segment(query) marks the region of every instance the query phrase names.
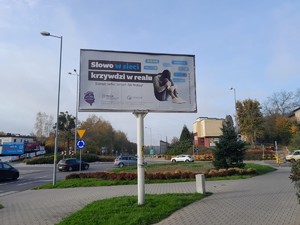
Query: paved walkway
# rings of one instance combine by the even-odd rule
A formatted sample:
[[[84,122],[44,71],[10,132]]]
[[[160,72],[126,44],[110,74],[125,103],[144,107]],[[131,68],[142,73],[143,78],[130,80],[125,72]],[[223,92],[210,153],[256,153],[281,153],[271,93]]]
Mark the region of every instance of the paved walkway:
[[[290,172],[290,167],[281,167],[275,172],[245,180],[227,181],[206,181],[206,190],[215,194],[202,200],[194,203],[176,212],[168,218],[158,223],[161,225],[199,225],[203,224],[208,225],[290,225],[300,225],[300,205],[297,200],[294,187],[289,178]],[[6,207],[0,210],[0,225],[52,225],[59,222],[70,214],[80,209],[89,203],[99,199],[109,198],[119,196],[137,195],[137,185],[122,186],[98,187],[46,190],[30,190],[0,197],[0,203]],[[192,193],[196,191],[195,182],[188,183],[156,184],[146,185],[146,193],[152,194],[171,193]]]

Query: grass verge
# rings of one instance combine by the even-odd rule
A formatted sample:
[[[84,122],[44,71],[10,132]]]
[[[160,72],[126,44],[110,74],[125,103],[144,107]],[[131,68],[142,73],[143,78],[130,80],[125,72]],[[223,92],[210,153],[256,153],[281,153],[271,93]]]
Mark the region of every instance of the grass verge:
[[[186,206],[207,196],[212,195],[208,193],[204,195],[195,193],[191,194],[174,194],[152,195],[145,195],[145,205],[137,205],[137,196],[130,196],[111,198],[112,199],[99,200],[92,203],[61,221],[58,225],[83,225],[87,224],[108,225],[126,225],[144,225],[157,223],[170,215],[174,212]]]

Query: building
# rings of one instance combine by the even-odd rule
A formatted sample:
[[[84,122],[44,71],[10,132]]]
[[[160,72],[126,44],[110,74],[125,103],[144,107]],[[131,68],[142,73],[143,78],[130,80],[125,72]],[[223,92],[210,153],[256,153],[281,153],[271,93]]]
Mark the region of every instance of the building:
[[[295,118],[299,123],[300,121],[300,107],[296,108],[296,109],[292,111],[292,114],[288,117],[292,118]]]
[[[224,119],[214,118],[203,117],[199,117],[194,123],[193,126],[194,144],[195,146],[214,147],[215,143],[219,141],[219,137],[223,134],[221,130]]]
[[[30,143],[34,142],[34,138],[31,136],[18,135],[17,133],[17,135],[8,133],[8,134],[0,136],[0,145],[2,145],[2,144],[7,142],[16,143]]]
[[[36,141],[34,137],[30,136],[16,134],[12,134],[8,133],[5,135],[1,135],[0,138],[0,156],[10,157],[11,156],[18,156],[17,158],[27,157],[31,157],[39,155],[44,154],[46,153],[45,148],[46,147],[42,146],[37,142]]]

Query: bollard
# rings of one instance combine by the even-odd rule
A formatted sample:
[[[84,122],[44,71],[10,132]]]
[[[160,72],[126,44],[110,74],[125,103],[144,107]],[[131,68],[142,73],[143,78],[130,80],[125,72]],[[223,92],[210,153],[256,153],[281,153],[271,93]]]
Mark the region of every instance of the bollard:
[[[196,189],[197,193],[205,194],[206,190],[205,189],[205,178],[204,174],[197,174],[196,177]]]

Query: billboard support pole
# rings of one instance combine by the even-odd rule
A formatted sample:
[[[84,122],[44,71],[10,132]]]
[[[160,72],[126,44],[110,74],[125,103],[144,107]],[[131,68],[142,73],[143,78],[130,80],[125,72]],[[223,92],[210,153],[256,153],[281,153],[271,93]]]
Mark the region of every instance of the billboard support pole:
[[[137,120],[137,152],[138,160],[137,165],[138,185],[138,205],[143,205],[145,202],[145,188],[144,169],[144,146],[143,148],[144,142],[144,118],[147,114],[147,112],[145,111],[136,111],[132,113],[136,116]]]

